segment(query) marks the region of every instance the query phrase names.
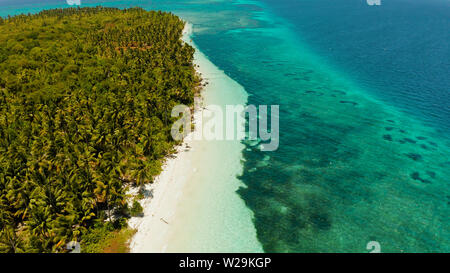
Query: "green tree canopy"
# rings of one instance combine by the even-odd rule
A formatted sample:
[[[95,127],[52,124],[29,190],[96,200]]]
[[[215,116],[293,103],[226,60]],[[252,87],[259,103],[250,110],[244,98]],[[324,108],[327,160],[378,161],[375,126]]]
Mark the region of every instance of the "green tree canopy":
[[[173,14],[133,8],[123,10],[112,8],[97,7],[46,10],[34,15],[21,15],[0,19],[0,251],[11,252],[33,251],[42,252],[61,251],[67,242],[81,239],[83,234],[97,223],[110,218],[111,213],[126,205],[124,183],[144,184],[149,182],[160,172],[163,158],[171,151],[175,143],[170,136],[170,127],[174,121],[170,116],[170,110],[177,104],[191,105],[200,82],[193,65],[193,48],[180,40],[185,23]]]

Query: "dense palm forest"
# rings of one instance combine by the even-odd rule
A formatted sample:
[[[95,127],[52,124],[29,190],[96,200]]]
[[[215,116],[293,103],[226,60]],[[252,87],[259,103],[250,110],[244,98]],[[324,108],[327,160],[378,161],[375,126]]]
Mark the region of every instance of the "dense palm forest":
[[[147,184],[161,171],[163,157],[173,151],[174,143],[170,136],[170,127],[175,120],[169,116],[173,106],[179,104],[191,105],[200,82],[193,65],[193,48],[180,40],[185,23],[173,14],[133,8],[124,10],[98,7],[47,10],[33,15],[22,15],[0,19],[0,252],[63,252],[68,241],[88,242],[96,230],[106,227],[119,228],[125,225],[130,209],[127,204],[126,186]]]

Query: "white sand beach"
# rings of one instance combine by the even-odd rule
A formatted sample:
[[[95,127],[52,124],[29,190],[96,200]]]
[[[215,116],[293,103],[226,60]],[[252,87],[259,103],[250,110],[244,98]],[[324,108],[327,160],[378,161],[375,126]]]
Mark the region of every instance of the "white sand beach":
[[[256,231],[252,222],[252,214],[235,191],[243,184],[235,177],[242,172],[242,150],[245,146],[238,141],[212,141],[187,139],[181,146],[177,147],[178,153],[172,158],[167,159],[162,172],[152,184],[145,187],[152,194],[140,202],[144,208],[144,216],[130,219],[129,224],[138,231],[130,242],[130,252],[262,252],[262,248],[256,238]],[[195,113],[194,122],[208,110],[208,105],[246,104],[247,95],[244,89],[208,60],[206,56],[196,48],[195,63],[204,80],[209,83],[202,92],[203,107]],[[183,40],[196,47],[190,39],[192,32],[192,26],[187,23]]]

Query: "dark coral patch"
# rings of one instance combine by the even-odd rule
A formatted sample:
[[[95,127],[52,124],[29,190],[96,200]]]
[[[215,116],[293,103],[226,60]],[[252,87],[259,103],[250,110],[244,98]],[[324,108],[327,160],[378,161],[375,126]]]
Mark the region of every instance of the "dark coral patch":
[[[438,146],[435,142],[429,141],[428,142],[429,144],[435,147],[439,147]]]
[[[326,230],[330,229],[331,225],[330,217],[324,214],[315,214],[315,213],[310,215],[310,220],[313,225],[318,229],[322,230]]]
[[[420,178],[420,174],[417,172],[415,172],[411,174],[411,178],[415,180],[419,180]]]
[[[444,167],[449,167],[450,169],[450,161],[445,161],[447,162],[440,163],[439,166]]]
[[[340,101],[340,103],[345,104],[350,104],[354,106],[357,106],[358,104],[358,103],[351,101]]]
[[[432,171],[426,171],[427,175],[434,179],[435,177],[436,179],[436,173]]]
[[[393,140],[392,136],[387,134],[388,135],[383,135],[383,139],[389,141],[393,141]]]
[[[432,183],[428,180],[421,178],[419,173],[417,172],[415,172],[411,174],[410,177],[415,180],[418,181],[419,181],[425,184],[430,184]]]
[[[391,131],[396,128],[393,127],[385,127],[385,130],[387,131]]]
[[[332,92],[342,95],[346,95],[347,93],[343,91],[339,90],[332,90]]]
[[[417,143],[417,141],[409,138],[404,138],[403,140],[410,143],[415,144]]]
[[[416,138],[419,140],[425,140],[428,138],[421,136],[417,136]]]
[[[421,161],[423,157],[419,154],[413,153],[409,153],[407,154],[406,155],[406,156],[414,160],[415,161]]]
[[[324,94],[324,93],[311,90],[308,90],[303,93],[305,94],[315,94],[319,96],[323,96]]]
[[[426,150],[430,149],[427,147],[429,146],[427,146],[424,144],[419,145],[422,146],[420,147]]]

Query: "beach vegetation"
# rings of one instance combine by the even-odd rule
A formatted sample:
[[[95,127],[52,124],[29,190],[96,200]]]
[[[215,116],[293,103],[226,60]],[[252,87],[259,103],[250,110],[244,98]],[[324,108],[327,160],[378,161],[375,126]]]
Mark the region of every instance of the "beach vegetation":
[[[133,203],[132,207],[130,209],[130,216],[134,217],[138,217],[143,215],[143,208],[137,200],[134,200]]]
[[[125,211],[127,204],[126,185],[141,186],[152,181],[161,170],[163,161],[177,143],[170,137],[170,128],[174,121],[170,114],[171,109],[178,104],[192,105],[200,81],[193,67],[194,48],[181,41],[184,22],[174,14],[137,8],[123,9],[97,7],[44,10],[38,14],[9,16],[0,20],[0,252],[67,252],[65,245],[71,241],[80,242],[82,251],[94,252],[103,250],[97,243],[113,238],[109,250],[124,250],[118,247],[131,232],[126,227]],[[140,212],[143,207],[133,205],[131,212]]]

